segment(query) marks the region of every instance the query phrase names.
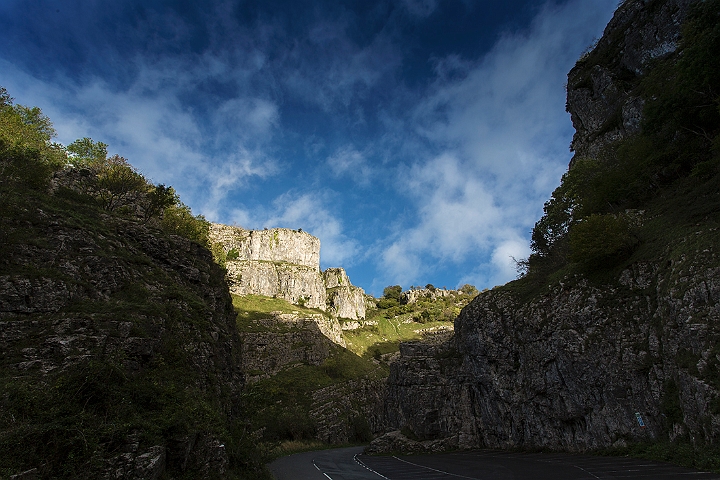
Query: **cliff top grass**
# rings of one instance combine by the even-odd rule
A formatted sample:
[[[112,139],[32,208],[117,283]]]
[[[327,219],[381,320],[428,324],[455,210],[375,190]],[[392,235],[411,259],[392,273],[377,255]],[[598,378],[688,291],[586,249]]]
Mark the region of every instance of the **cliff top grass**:
[[[386,318],[382,316],[374,316],[371,320],[378,323],[374,325],[370,325],[356,330],[346,331],[345,336],[348,349],[360,356],[377,358],[382,355],[399,351],[399,344],[404,341],[421,339],[424,332],[433,329],[447,329],[452,328],[454,322],[446,321],[436,321],[423,324],[417,323],[412,320],[412,314],[406,314],[393,318]]]
[[[237,326],[240,331],[262,331],[268,329],[255,321],[260,320],[273,318],[272,312],[279,312],[283,314],[295,314],[300,317],[305,316],[313,316],[322,315],[328,317],[327,313],[317,309],[304,307],[292,304],[285,299],[269,297],[260,295],[236,295],[232,295],[234,309],[237,313]]]

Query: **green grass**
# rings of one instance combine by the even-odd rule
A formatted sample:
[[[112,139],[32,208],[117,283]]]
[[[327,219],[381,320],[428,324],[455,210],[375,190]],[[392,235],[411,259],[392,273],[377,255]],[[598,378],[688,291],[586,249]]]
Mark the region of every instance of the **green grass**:
[[[290,303],[283,299],[257,295],[246,295],[242,296],[233,294],[232,297],[234,308],[237,314],[236,321],[236,325],[239,332],[276,332],[280,333],[290,331],[298,327],[288,324],[284,324],[279,322],[273,323],[262,322],[265,320],[273,318],[272,312],[280,312],[284,314],[294,314],[300,317],[307,316],[322,315],[328,317],[327,313],[321,310],[298,306]]]
[[[390,319],[381,316],[372,318],[373,321],[377,321],[377,325],[369,326],[356,330],[346,331],[345,336],[348,348],[356,354],[364,357],[381,355],[398,351],[400,342],[423,338],[421,330],[440,327],[451,327],[453,322],[429,322],[423,324],[411,321],[407,322],[413,314],[406,314]]]
[[[237,319],[238,327],[241,331],[256,328],[254,322],[256,320],[272,318],[271,312],[279,311],[284,314],[313,315],[321,314],[327,316],[322,310],[298,306],[290,303],[284,299],[257,295],[232,295],[233,305],[238,315]]]

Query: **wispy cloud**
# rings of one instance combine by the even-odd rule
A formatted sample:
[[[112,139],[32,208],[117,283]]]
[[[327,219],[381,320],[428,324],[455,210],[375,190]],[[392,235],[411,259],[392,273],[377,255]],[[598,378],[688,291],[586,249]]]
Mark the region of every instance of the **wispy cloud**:
[[[403,6],[413,15],[423,18],[428,16],[432,14],[435,9],[437,8],[438,0],[402,0]]]
[[[437,147],[440,153],[403,171],[400,176],[409,180],[407,193],[416,206],[416,222],[403,225],[381,256],[388,281],[416,282],[428,277],[440,263],[460,266],[481,284],[506,282],[516,275],[512,257],[522,258],[528,255],[528,233],[541,211],[542,204],[566,168],[569,157],[567,146],[572,134],[570,122],[563,108],[565,76],[585,42],[584,32],[598,30],[611,11],[601,3],[569,2],[561,6],[547,5],[526,32],[504,34],[486,55],[474,61],[453,56],[436,62],[436,81],[429,94],[414,110],[414,124],[419,135]]]
[[[340,177],[348,177],[354,182],[362,186],[368,186],[372,178],[374,172],[365,155],[361,153],[351,146],[346,146],[339,149],[331,156],[327,160],[328,165],[335,176]]]

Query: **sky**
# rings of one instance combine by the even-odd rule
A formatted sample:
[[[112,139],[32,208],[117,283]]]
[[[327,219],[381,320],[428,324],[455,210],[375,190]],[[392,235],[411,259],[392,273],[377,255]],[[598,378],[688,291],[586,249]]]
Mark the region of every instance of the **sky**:
[[[602,32],[617,6],[617,0],[333,0],[329,1],[155,0],[1,0],[0,13],[0,83],[20,105],[39,106],[52,122],[63,145],[85,136],[109,144],[109,153],[123,156],[152,182],[173,186],[193,212],[213,221],[253,229],[279,227],[305,230],[321,240],[321,268],[345,267],[353,283],[378,297],[388,285],[454,287],[469,283],[483,290],[516,278],[515,260],[528,257],[530,232],[571,159],[569,145],[574,131],[565,107],[566,75],[579,56]]]

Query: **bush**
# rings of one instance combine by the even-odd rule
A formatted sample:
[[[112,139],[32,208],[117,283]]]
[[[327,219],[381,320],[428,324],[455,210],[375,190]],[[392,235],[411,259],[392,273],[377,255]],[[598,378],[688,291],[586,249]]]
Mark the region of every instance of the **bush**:
[[[162,229],[167,233],[178,235],[189,239],[208,247],[210,246],[209,237],[209,229],[210,223],[201,215],[193,216],[189,207],[181,203],[180,204],[171,206],[165,209],[161,223]]]
[[[146,191],[148,186],[147,182],[143,176],[139,173],[128,163],[126,159],[117,155],[114,155],[99,166],[97,176],[96,197],[99,201],[102,208],[108,211],[115,211],[121,207],[136,203],[142,193]]]
[[[570,260],[579,263],[594,267],[609,266],[614,265],[616,261],[631,253],[638,242],[627,219],[621,215],[609,215],[592,215],[575,224],[570,231]]]

